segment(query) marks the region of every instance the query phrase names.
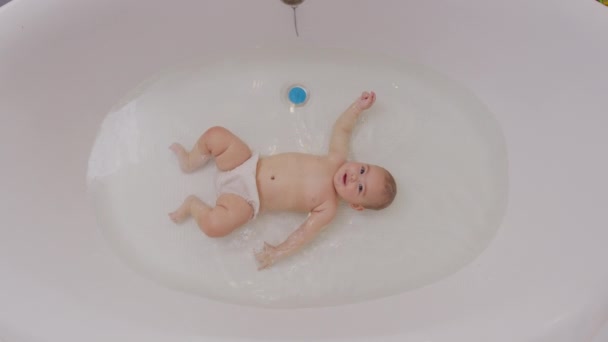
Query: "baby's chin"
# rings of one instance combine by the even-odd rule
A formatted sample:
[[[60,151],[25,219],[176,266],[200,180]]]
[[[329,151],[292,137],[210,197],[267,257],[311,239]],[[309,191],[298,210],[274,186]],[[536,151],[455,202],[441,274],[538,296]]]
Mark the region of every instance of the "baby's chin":
[[[333,177],[333,181],[334,189],[335,187],[337,191],[337,187],[341,184],[342,180],[343,171],[341,173],[339,169],[334,175]]]
[[[335,180],[333,183],[334,190],[337,195],[341,200],[342,198],[342,197],[340,193],[340,190],[338,189],[338,185]]]
[[[347,200],[336,186],[334,186],[335,191],[337,196],[339,200],[346,203],[350,205],[351,203],[351,202]]]

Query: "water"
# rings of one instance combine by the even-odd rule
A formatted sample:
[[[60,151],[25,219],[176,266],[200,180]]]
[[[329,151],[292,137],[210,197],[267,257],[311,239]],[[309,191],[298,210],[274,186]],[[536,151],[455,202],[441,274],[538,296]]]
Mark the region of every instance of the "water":
[[[286,307],[339,305],[398,293],[433,283],[461,269],[483,251],[497,231],[505,211],[508,185],[506,148],[501,129],[488,110],[467,89],[424,67],[377,56],[365,56],[334,50],[301,52],[257,50],[247,58],[223,59],[164,73],[145,83],[122,101],[105,119],[91,153],[87,178],[100,229],[118,255],[134,270],[169,287],[228,302],[250,305]],[[342,206],[335,221],[312,244],[294,256],[262,272],[257,272],[253,252],[266,241],[274,245],[283,241],[304,219],[306,215],[289,213],[264,214],[224,239],[211,239],[202,234],[192,220],[177,226],[166,215],[192,193],[213,205],[215,198],[213,162],[195,174],[183,175],[168,146],[176,140],[190,147],[208,127],[222,124],[264,155],[292,151],[325,154],[333,121],[364,90],[375,90],[379,99],[364,116],[353,134],[352,158],[386,167],[396,178],[399,194],[389,209],[359,213]],[[316,95],[305,106],[293,108],[285,98],[285,90],[294,83],[305,84]]]

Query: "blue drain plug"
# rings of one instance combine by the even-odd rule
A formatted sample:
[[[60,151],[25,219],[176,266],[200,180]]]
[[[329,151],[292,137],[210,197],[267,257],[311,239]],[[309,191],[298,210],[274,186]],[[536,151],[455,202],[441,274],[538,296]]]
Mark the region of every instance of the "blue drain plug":
[[[293,85],[295,86],[290,87],[288,91],[288,97],[290,102],[297,106],[301,106],[304,105],[308,98],[308,93],[306,89],[301,86],[297,85]]]

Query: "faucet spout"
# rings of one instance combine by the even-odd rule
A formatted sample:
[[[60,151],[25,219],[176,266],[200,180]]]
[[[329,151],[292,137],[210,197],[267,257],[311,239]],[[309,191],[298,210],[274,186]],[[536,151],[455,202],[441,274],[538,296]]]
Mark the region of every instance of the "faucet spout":
[[[304,0],[282,0],[282,2],[290,6],[295,7],[296,7],[301,4]]]

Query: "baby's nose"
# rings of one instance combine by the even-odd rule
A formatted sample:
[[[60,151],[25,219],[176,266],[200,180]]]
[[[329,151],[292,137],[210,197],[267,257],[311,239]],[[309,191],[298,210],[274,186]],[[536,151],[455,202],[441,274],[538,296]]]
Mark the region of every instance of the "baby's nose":
[[[358,178],[356,173],[351,174],[351,178],[350,176],[351,181],[357,181]]]

